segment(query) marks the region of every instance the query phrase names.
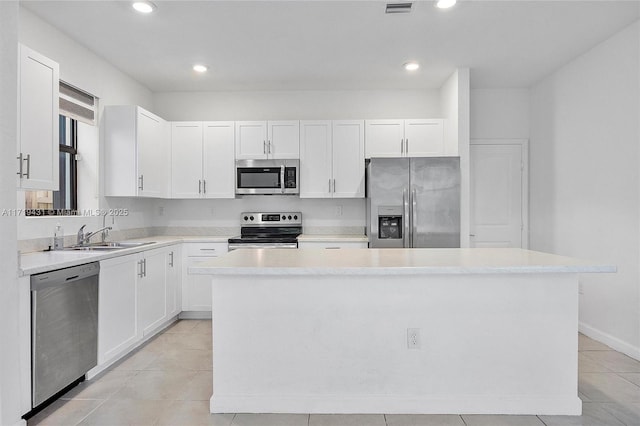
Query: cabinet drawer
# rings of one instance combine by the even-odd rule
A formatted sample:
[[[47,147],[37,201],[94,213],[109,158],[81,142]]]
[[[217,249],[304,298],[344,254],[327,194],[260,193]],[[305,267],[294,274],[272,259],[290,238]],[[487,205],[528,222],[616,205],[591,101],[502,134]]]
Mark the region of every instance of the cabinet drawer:
[[[319,248],[330,249],[353,248],[368,248],[368,242],[342,241],[307,241],[305,242],[299,242],[298,247],[302,249],[307,248]]]
[[[197,257],[202,256],[213,257],[222,255],[228,251],[228,243],[188,243],[186,246],[186,257]]]

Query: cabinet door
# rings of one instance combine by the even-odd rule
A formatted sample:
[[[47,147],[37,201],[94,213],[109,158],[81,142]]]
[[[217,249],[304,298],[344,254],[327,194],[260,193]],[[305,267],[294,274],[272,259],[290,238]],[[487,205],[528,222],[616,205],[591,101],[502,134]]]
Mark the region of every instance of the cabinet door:
[[[332,160],[331,137],[331,121],[302,121],[300,124],[301,137],[300,142],[300,198],[330,198],[332,194]]]
[[[235,198],[235,161],[234,151],[235,131],[233,122],[208,122],[204,123],[203,156],[203,195],[207,198]]]
[[[19,123],[18,128],[18,167],[22,172],[18,182],[20,187],[25,189],[58,190],[59,184],[58,167],[59,161],[59,114],[58,106],[59,98],[59,69],[58,64],[30,49],[20,44],[18,114]]]
[[[183,248],[182,311],[211,311],[212,301],[212,278],[208,275],[192,275],[188,273],[188,268],[202,262],[205,262],[225,254],[228,250],[228,243],[184,243]]]
[[[277,159],[300,159],[299,148],[300,134],[299,121],[270,121],[268,125],[267,150],[268,158]]]
[[[267,159],[267,123],[263,121],[250,121],[248,122],[236,122],[236,138],[235,142],[236,152],[236,159]]]
[[[366,158],[379,157],[399,157],[404,155],[404,120],[367,120],[365,123],[365,145],[366,149],[365,152]]]
[[[189,199],[200,198],[202,193],[202,166],[203,128],[202,123],[196,122],[175,122],[171,124],[171,198]]]
[[[136,278],[138,263],[138,255],[130,255],[100,261],[98,324],[98,364],[103,364],[127,352],[138,340],[137,317],[136,313],[137,303]]]
[[[148,250],[141,255],[142,267],[142,272],[138,278],[137,290],[138,290],[137,304],[138,312],[138,329],[142,331],[143,337],[150,334],[167,318],[166,305],[166,296],[167,292],[166,281],[166,249]]]
[[[176,245],[168,248],[165,259],[166,271],[167,292],[166,293],[166,306],[167,318],[173,317],[179,314],[181,310],[181,294],[182,272],[182,258],[180,245]]]
[[[407,151],[407,155],[412,157],[445,156],[444,135],[443,119],[414,119],[412,120],[405,120],[405,135]]]
[[[159,117],[158,117],[138,107],[137,118],[137,134],[138,184],[138,195],[148,197],[163,197],[167,195],[169,185],[168,172],[170,166],[168,152],[168,144],[169,140],[167,127],[167,123]]]
[[[332,126],[333,152],[333,198],[364,198],[364,178],[365,174],[364,151],[364,122],[360,120],[351,120],[347,121],[334,121]]]

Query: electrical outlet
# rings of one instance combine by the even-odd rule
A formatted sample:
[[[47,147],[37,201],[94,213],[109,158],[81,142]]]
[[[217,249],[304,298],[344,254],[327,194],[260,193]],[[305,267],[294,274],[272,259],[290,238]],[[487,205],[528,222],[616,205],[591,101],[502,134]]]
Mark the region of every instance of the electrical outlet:
[[[579,282],[579,294],[582,295],[584,294],[584,287],[582,282]]]
[[[408,328],[407,331],[407,345],[408,349],[420,349],[421,344],[420,337],[420,329],[416,328]]]
[[[342,205],[339,205],[335,207],[335,215],[338,216],[342,216],[343,210]]]
[[[159,216],[163,216],[164,214],[164,208],[165,207],[161,206],[158,208],[158,212]]]

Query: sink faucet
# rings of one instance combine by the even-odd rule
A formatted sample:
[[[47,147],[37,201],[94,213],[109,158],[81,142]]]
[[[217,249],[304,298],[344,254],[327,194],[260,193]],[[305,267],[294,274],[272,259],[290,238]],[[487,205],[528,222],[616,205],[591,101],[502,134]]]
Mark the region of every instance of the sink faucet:
[[[83,245],[88,243],[91,237],[95,235],[100,232],[102,232],[102,242],[105,242],[106,237],[108,231],[113,228],[110,226],[103,227],[93,232],[84,233],[84,229],[86,225],[82,225],[78,231],[77,236],[77,245]]]

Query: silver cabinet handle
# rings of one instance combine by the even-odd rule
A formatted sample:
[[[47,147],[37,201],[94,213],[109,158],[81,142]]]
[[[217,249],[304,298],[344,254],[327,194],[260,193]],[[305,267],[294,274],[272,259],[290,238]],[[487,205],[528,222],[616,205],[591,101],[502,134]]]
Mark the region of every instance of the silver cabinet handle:
[[[266,142],[267,141],[263,140],[263,154],[267,154]]]
[[[405,143],[406,147],[405,152],[408,156],[409,154],[409,139],[407,139],[409,138],[405,139]]]
[[[331,187],[332,181],[330,178],[328,181],[328,192],[331,193],[332,185]]]
[[[200,248],[200,251],[216,251],[216,249],[214,248]]]
[[[474,237],[477,235],[473,234],[469,234],[470,237]]]
[[[206,194],[206,180],[203,180],[203,194]]]
[[[405,154],[404,153],[404,139],[401,139],[401,155]]]
[[[199,180],[198,188],[199,186],[198,193],[201,194],[202,192],[202,180]]]
[[[19,161],[19,170],[17,173],[17,174],[21,179],[23,176],[23,154],[21,153],[16,157]]]
[[[416,194],[416,190],[415,187],[412,191],[411,202],[412,206],[411,207],[412,214],[411,223],[411,248],[415,247],[415,241],[414,243],[417,224],[417,207]]]
[[[143,175],[140,175],[139,178],[139,184],[138,189],[143,190],[144,188],[144,179]]]
[[[170,257],[170,261],[169,266],[173,268],[174,266],[174,253],[173,251],[169,253]]]
[[[336,191],[335,179],[333,179],[333,193],[337,192]]]
[[[146,277],[146,259],[143,259],[143,276]]]
[[[138,277],[142,278],[143,274],[142,276],[142,260],[139,260],[138,263],[139,268],[138,273],[137,272]]]
[[[267,145],[268,149],[268,154],[271,154],[272,152],[271,145],[272,147],[271,141],[269,140]]]
[[[30,178],[30,154],[27,154],[26,158],[25,160],[27,164],[26,168],[26,172],[24,176],[28,179]]]

